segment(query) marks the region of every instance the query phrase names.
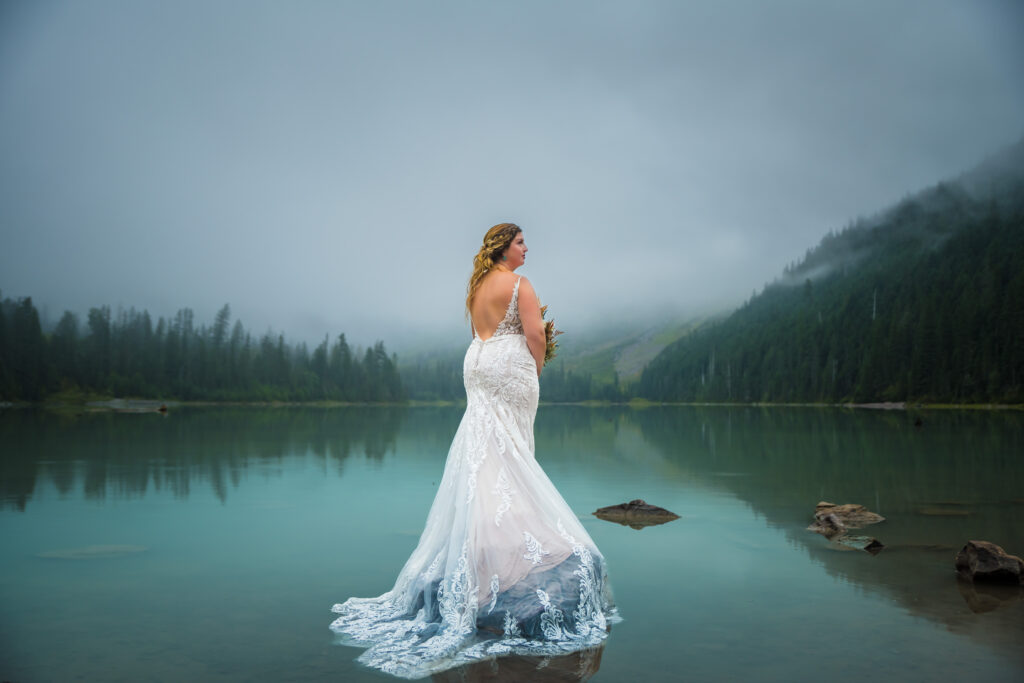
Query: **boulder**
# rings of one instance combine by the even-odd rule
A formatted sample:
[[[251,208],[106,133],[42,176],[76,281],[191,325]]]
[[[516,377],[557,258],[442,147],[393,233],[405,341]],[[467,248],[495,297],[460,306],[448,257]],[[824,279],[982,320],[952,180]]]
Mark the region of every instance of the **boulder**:
[[[679,518],[679,516],[663,508],[651,505],[640,499],[636,499],[629,502],[601,508],[594,512],[594,515],[600,519],[626,525],[637,530],[647,526],[660,525]]]
[[[955,559],[955,565],[958,573],[964,580],[1003,584],[1018,585],[1024,584],[1024,562],[1021,558],[1007,553],[998,545],[985,541],[971,540],[960,550]]]

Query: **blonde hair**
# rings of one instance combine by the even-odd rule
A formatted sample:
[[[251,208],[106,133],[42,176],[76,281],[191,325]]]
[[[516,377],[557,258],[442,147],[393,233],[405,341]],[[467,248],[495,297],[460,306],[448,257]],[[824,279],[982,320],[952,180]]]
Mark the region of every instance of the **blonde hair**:
[[[516,235],[523,231],[515,223],[500,223],[489,229],[484,236],[483,244],[473,261],[473,271],[467,287],[466,313],[469,317],[473,299],[485,276],[495,267],[497,258],[509,247]]]

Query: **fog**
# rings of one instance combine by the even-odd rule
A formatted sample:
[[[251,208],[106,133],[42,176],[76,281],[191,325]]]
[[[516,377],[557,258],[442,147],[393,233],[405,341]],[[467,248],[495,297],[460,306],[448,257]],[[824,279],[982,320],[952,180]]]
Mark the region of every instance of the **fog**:
[[[297,342],[343,332],[360,344],[382,338],[392,349],[468,336],[462,306],[471,260],[487,227],[508,220],[523,226],[529,251],[524,269],[563,330],[586,329],[606,321],[642,323],[715,311],[738,304],[831,231],[976,164],[1024,135],[1024,6],[1016,2],[940,0],[913,2],[398,2],[93,2],[0,4],[0,292],[6,297],[31,296],[50,318],[104,304],[168,315],[187,305],[205,323],[224,302],[257,334],[271,327]]]

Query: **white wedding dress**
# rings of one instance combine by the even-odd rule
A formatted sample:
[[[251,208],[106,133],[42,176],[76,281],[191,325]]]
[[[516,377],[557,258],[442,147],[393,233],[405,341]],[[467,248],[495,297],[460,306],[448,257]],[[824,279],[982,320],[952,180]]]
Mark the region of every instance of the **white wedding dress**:
[[[358,661],[403,678],[417,678],[487,657],[506,654],[559,655],[599,645],[606,636],[609,624],[619,620],[612,599],[604,560],[580,522],[535,460],[533,429],[539,390],[535,363],[527,346],[518,312],[518,279],[505,316],[493,336],[485,341],[475,334],[463,364],[467,407],[448,454],[441,482],[419,541],[391,590],[376,598],[352,598],[332,608],[340,616],[330,625],[349,644],[368,647]]]

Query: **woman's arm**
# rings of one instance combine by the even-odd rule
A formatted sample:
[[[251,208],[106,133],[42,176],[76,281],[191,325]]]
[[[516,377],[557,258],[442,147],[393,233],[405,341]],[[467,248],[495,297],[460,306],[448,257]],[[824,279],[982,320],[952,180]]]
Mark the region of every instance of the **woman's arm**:
[[[537,365],[537,373],[539,378],[543,366],[546,347],[546,340],[543,320],[541,315],[539,301],[533,288],[529,281],[523,276],[519,291],[519,313],[528,347]]]

